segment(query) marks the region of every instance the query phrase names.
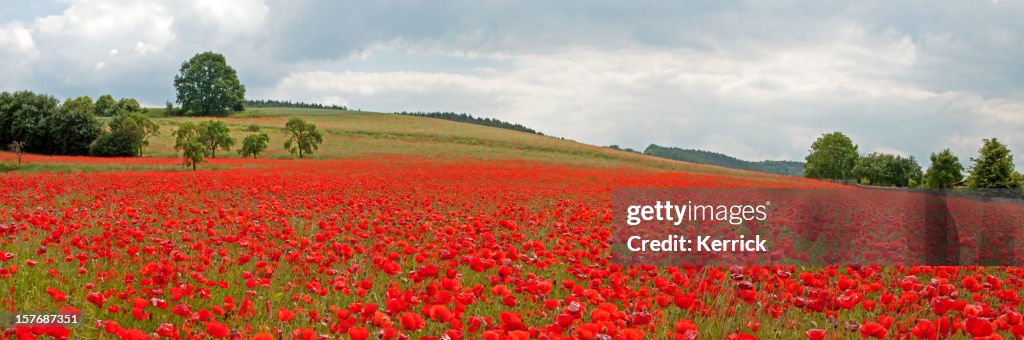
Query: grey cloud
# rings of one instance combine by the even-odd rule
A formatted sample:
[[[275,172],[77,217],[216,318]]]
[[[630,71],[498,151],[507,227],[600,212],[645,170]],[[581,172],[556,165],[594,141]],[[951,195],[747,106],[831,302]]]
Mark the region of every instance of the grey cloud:
[[[466,111],[518,122],[548,133],[595,144],[617,144],[641,149],[649,143],[705,148],[749,159],[801,159],[812,141],[820,133],[838,130],[851,134],[864,150],[893,150],[913,155],[927,163],[927,154],[950,146],[965,162],[985,137],[998,136],[1019,153],[1024,152],[1024,90],[1024,49],[1020,48],[1024,31],[1024,2],[882,1],[693,1],[370,1],[264,0],[235,1],[152,2],[149,8],[125,0],[75,0],[63,5],[92,9],[89,16],[52,8],[29,9],[22,4],[0,13],[0,40],[13,42],[22,26],[30,31],[33,45],[0,45],[0,56],[21,64],[0,66],[11,77],[0,85],[4,89],[29,88],[62,96],[111,92],[158,105],[173,97],[171,79],[182,61],[198,51],[214,50],[225,54],[249,89],[250,97],[327,101],[381,111],[420,110]],[[106,32],[85,26],[51,33],[36,16],[46,14],[79,26],[117,21],[119,29]]]

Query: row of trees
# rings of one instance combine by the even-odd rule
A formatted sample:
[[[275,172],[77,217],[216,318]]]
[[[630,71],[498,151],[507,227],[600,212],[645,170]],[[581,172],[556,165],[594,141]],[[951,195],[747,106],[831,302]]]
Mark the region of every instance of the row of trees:
[[[490,118],[475,117],[471,115],[463,113],[441,112],[407,112],[403,111],[395,114],[434,118],[479,125],[523,132],[541,135],[544,135],[537,131],[517,123],[512,123]]]
[[[236,141],[230,134],[230,130],[224,122],[213,120],[197,123],[187,122],[181,125],[173,134],[175,138],[175,150],[180,151],[184,159],[184,166],[191,166],[194,171],[197,165],[209,158],[215,158],[217,150],[229,151],[234,145]],[[286,124],[285,129],[287,138],[284,144],[285,149],[301,158],[314,152],[323,141],[322,135],[315,125],[293,116]],[[251,157],[255,158],[265,151],[269,143],[269,136],[265,133],[258,133],[258,126],[254,132],[243,139],[241,148],[236,152],[244,157]]]
[[[273,100],[261,99],[259,100],[245,100],[245,107],[281,107],[302,108],[325,109],[348,110],[347,106],[341,105],[328,105],[317,103],[310,103],[297,101],[279,100]]]
[[[843,180],[855,180],[865,184],[906,187],[951,188],[964,180],[963,167],[958,158],[947,149],[930,155],[931,165],[924,173],[914,157],[906,157],[876,152],[861,156],[857,147],[850,138],[839,132],[835,132],[822,135],[813,143],[804,168],[804,176],[811,178]],[[977,158],[971,158],[972,165],[968,171],[967,187],[975,188],[1019,188],[1024,186],[1024,177],[1015,170],[1012,155],[1009,149],[995,138],[984,139]]]
[[[147,144],[148,138],[158,133],[158,126],[142,113],[142,109],[136,100],[127,98],[116,101],[109,95],[102,96],[95,102],[88,96],[67,99],[62,103],[53,96],[25,91],[0,93],[0,144],[12,149],[16,141],[19,151],[34,153],[56,155],[129,156],[142,153],[142,147]],[[101,123],[97,116],[112,116],[108,124]]]

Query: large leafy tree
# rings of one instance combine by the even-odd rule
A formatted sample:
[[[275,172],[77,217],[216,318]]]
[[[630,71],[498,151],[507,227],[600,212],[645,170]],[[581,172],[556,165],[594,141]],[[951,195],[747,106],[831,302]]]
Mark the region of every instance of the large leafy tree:
[[[853,144],[850,138],[839,132],[833,132],[821,136],[811,146],[810,153],[806,158],[806,164],[804,170],[804,176],[809,178],[832,179],[840,179],[845,180],[854,178],[853,168],[858,157],[858,150],[857,145]]]
[[[213,52],[204,52],[196,55],[182,64],[179,73],[174,79],[174,83],[177,93],[177,102],[181,105],[182,109],[194,115],[207,116],[223,116],[232,111],[239,111],[243,109],[245,90],[245,86],[240,82],[234,69],[228,65],[224,56]]]
[[[292,117],[286,124],[285,128],[288,138],[283,147],[293,154],[297,154],[300,159],[318,149],[318,146],[323,140],[322,136],[315,124],[309,123],[297,117]]]
[[[260,133],[256,134],[251,134],[245,137],[242,143],[242,147],[237,152],[244,157],[251,157],[255,158],[266,149],[269,142],[269,136],[265,133]]]
[[[1015,170],[1013,161],[1013,157],[1009,149],[996,138],[983,139],[983,145],[979,150],[979,156],[976,158],[970,158],[973,164],[970,170],[969,186],[975,188],[1015,188],[1019,187],[1018,175]]]
[[[198,124],[199,134],[198,140],[204,145],[210,158],[215,158],[217,148],[218,149],[230,150],[235,142],[234,138],[230,136],[230,130],[224,122],[220,121],[211,120]]]
[[[932,153],[930,156],[931,165],[924,175],[924,185],[929,188],[953,188],[955,184],[963,179],[963,167],[959,160],[948,148],[938,153]]]

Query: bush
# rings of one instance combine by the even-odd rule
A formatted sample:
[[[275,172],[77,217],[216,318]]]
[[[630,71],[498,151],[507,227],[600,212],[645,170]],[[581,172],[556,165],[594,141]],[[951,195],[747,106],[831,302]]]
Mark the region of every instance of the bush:
[[[248,126],[247,125],[246,131],[251,132],[259,132],[260,130],[260,126],[253,124]]]
[[[140,146],[138,142],[140,140],[135,136],[130,134],[130,132],[125,130],[119,130],[117,131],[104,133],[99,137],[90,145],[89,152],[91,156],[114,157],[130,157],[136,155]]]

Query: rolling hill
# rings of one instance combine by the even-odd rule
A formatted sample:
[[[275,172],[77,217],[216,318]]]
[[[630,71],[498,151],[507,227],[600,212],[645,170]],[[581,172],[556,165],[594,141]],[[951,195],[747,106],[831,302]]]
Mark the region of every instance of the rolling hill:
[[[280,107],[249,108],[233,116],[220,118],[200,117],[160,117],[162,109],[148,109],[160,126],[160,135],[153,137],[145,151],[145,157],[178,157],[171,132],[184,122],[191,121],[195,122],[212,119],[225,121],[237,143],[231,152],[218,152],[218,157],[240,158],[234,150],[245,136],[256,131],[269,134],[270,142],[266,154],[260,157],[284,159],[293,157],[281,146],[286,138],[282,128],[289,118],[296,116],[316,124],[324,135],[324,142],[312,157],[322,159],[383,155],[451,159],[466,158],[500,160],[526,160],[592,166],[620,166],[702,173],[726,174],[744,178],[762,177],[767,175],[750,172],[683,162],[581,143],[563,138],[427,117],[350,110]]]

